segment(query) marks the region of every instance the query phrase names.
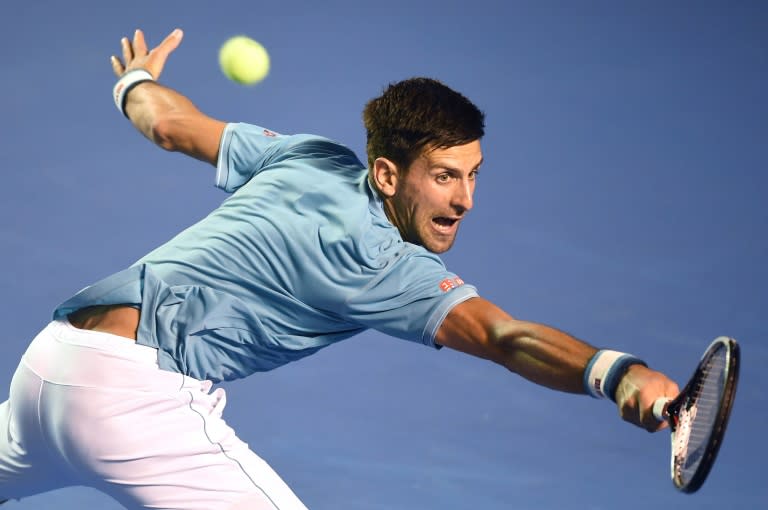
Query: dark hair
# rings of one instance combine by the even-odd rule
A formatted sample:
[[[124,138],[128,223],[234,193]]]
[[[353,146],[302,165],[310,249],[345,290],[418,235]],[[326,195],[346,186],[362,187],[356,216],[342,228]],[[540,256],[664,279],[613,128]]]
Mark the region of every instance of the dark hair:
[[[381,95],[367,103],[363,112],[363,119],[367,134],[367,155],[370,169],[377,157],[386,157],[405,170],[426,149],[448,148],[478,140],[484,135],[484,114],[467,98],[435,79],[417,77],[389,84]]]

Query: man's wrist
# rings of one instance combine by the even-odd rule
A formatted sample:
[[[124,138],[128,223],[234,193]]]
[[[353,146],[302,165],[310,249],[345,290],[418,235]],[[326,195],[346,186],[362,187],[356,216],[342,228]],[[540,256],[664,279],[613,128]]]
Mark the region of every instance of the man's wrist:
[[[144,69],[133,69],[124,73],[117,81],[113,88],[113,98],[116,106],[121,113],[127,117],[125,109],[126,98],[129,91],[139,84],[148,81],[154,81],[152,74],[148,71]]]
[[[608,398],[615,402],[617,388],[621,380],[631,366],[637,364],[647,366],[645,362],[633,355],[617,351],[607,350],[599,350],[590,360],[584,372],[584,386],[587,393],[596,398]]]

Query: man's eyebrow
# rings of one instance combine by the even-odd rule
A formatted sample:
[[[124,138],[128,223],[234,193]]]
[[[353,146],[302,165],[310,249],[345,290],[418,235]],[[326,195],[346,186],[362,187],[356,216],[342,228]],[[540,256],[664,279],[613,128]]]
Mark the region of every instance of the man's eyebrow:
[[[431,169],[441,169],[457,173],[461,173],[461,169],[458,168],[446,163],[436,162],[431,165]],[[484,158],[481,157],[480,161],[472,168],[473,171],[477,171],[484,161]]]

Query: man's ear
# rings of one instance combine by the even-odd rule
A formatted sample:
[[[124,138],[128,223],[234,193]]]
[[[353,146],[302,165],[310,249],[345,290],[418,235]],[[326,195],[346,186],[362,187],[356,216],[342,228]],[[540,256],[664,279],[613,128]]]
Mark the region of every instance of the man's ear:
[[[390,198],[396,193],[398,180],[398,167],[390,160],[383,157],[378,157],[373,164],[372,175],[373,183],[380,193],[385,197]]]

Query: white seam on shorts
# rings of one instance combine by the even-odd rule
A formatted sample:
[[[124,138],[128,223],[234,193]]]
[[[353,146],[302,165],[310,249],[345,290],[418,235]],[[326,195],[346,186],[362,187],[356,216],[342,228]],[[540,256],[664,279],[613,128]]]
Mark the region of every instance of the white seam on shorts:
[[[45,386],[50,383],[37,373],[26,363],[24,363],[25,366],[33,375],[39,379],[39,388],[37,392],[36,407],[36,414],[35,419],[37,423],[39,437],[45,442],[46,448],[50,451],[60,452],[59,448],[52,444],[51,443],[48,436],[43,429],[42,408],[42,397]],[[72,468],[70,460],[67,456],[63,455],[60,457],[66,465]]]
[[[188,406],[191,411],[199,416],[203,423],[203,433],[210,444],[216,445],[224,456],[228,459],[237,464],[241,471],[250,481],[269,501],[275,509],[279,510],[279,506],[275,502],[263,488],[258,484],[256,482],[242,465],[239,460],[227,454],[220,442],[214,441],[210,438],[206,429],[206,417],[201,413],[193,408],[192,404],[194,401],[194,396],[191,391],[187,390],[190,400],[189,398]]]

